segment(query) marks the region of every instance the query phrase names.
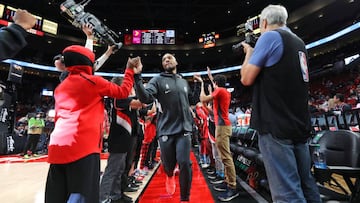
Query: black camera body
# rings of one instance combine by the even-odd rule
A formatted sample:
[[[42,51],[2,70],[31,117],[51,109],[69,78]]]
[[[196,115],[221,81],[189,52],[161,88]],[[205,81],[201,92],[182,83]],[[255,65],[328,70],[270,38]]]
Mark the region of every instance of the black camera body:
[[[257,16],[253,18],[248,20],[245,24],[245,40],[232,46],[232,50],[235,52],[238,52],[243,53],[243,47],[241,43],[244,42],[248,44],[252,47],[254,47],[260,35],[259,25],[260,17],[261,16]]]
[[[100,43],[104,43],[110,45],[110,46],[115,45],[117,50],[122,47],[122,43],[117,41],[119,40],[119,36],[113,31],[100,21],[97,17],[90,13],[84,11],[84,7],[91,1],[89,0],[85,2],[83,1],[77,4],[74,0],[67,0],[60,5],[61,13],[71,24],[78,28],[82,29],[83,25],[90,24],[93,28],[93,32],[94,36],[100,40]]]

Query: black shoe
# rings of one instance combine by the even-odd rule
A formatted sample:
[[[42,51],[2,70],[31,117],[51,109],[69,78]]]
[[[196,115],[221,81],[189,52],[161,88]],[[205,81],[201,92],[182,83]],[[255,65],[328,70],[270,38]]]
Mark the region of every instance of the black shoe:
[[[154,165],[151,161],[150,163],[148,163],[147,167],[149,167],[147,168],[151,170],[154,169]]]
[[[207,177],[209,178],[207,179],[214,180],[217,178],[217,175],[208,175]]]
[[[139,186],[144,182],[137,180],[136,180],[135,176],[129,176],[128,178],[128,182],[133,184],[134,185]]]
[[[116,200],[112,200],[108,203],[133,203],[133,201],[131,200],[127,200],[121,198],[121,199]]]
[[[124,192],[135,192],[139,189],[138,185],[137,187],[132,187],[130,183],[129,185],[126,186],[128,187],[124,188]]]
[[[217,191],[224,192],[228,190],[228,188],[227,183],[223,182],[223,183],[218,184],[213,187],[213,189]]]
[[[228,188],[224,193],[218,196],[218,198],[220,201],[224,201],[225,202],[230,201],[235,198],[239,196],[240,194],[239,190],[235,189]]]
[[[217,172],[216,171],[210,168],[211,169],[207,169],[207,171],[206,171],[208,175],[213,175]]]
[[[133,200],[131,197],[126,195],[127,194],[122,193],[121,198],[121,199],[132,202]]]
[[[210,183],[213,184],[219,184],[224,182],[224,178],[219,176],[216,176],[216,178],[212,180],[210,180]]]

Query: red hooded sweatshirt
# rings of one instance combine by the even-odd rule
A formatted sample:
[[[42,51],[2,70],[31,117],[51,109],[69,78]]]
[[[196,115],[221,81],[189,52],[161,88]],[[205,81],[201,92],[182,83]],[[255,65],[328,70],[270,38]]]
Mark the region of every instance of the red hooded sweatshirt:
[[[125,76],[121,86],[106,80],[100,76],[96,76],[92,74],[92,65],[94,61],[94,53],[82,46],[74,45],[64,49],[63,53],[65,65],[69,73],[68,77],[55,89],[55,127],[50,136],[50,141],[48,149],[48,162],[52,164],[64,164],[76,161],[90,154],[96,153],[100,153],[102,145],[102,134],[104,115],[104,108],[103,97],[108,96],[114,98],[127,98],[133,85],[133,77],[134,73],[132,69],[127,68],[125,72]]]

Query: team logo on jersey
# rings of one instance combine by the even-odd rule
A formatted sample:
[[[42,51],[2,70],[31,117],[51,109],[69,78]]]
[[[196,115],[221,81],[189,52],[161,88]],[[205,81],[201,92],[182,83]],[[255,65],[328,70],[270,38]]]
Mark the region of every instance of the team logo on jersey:
[[[299,58],[301,69],[302,74],[304,82],[309,82],[309,75],[307,61],[306,54],[304,52],[300,51],[299,52]]]

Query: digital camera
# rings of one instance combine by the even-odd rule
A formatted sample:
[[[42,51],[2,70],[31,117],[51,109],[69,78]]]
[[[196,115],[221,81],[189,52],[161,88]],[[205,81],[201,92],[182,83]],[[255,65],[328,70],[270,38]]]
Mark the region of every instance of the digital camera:
[[[252,18],[251,18],[244,24],[245,30],[245,40],[232,46],[232,50],[235,52],[241,52],[243,51],[243,47],[241,43],[244,42],[248,44],[252,47],[254,47],[260,34],[260,15],[257,16]]]
[[[91,1],[89,0],[84,0],[78,4],[73,0],[67,0],[60,5],[61,14],[73,25],[81,29],[84,25],[88,24],[93,27],[93,33],[95,37],[99,39],[100,43],[104,43],[111,46],[116,44],[116,49],[120,49],[122,47],[122,43],[117,41],[119,40],[119,36],[115,32],[110,29],[104,24],[96,17],[92,14],[84,11],[84,7]]]

